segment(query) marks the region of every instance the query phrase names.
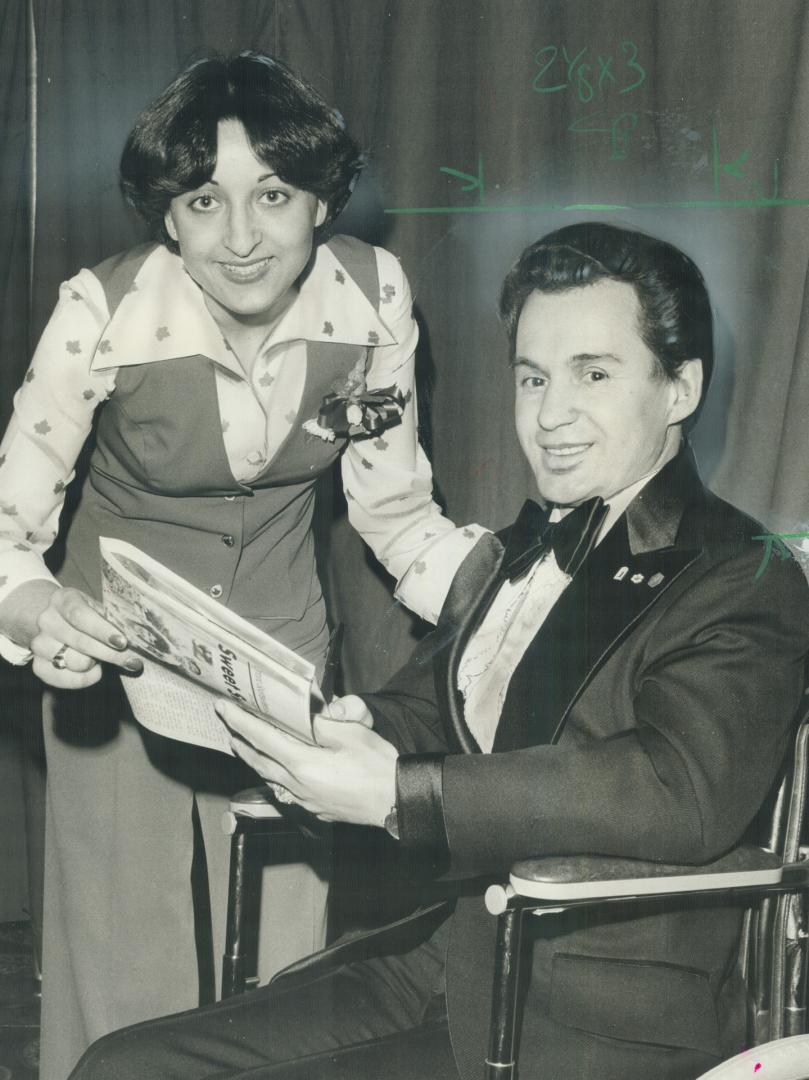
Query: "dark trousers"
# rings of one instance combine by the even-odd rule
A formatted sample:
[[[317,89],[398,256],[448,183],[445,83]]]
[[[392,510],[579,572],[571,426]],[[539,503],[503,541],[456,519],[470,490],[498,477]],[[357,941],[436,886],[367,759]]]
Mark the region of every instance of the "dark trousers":
[[[279,979],[261,989],[221,1003],[129,1027],[100,1039],[87,1051],[71,1075],[71,1080],[231,1080],[244,1077],[253,1080],[420,1080],[457,1080],[458,1074],[450,1046],[443,992],[445,937],[443,926],[428,942],[403,955],[379,958],[322,972],[314,965],[311,974]]]

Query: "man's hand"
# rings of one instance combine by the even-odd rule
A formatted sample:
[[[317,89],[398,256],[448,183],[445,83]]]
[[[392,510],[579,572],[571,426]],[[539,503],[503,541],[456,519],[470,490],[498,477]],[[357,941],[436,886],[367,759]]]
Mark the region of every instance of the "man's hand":
[[[314,717],[314,730],[319,746],[311,746],[277,729],[270,723],[247,713],[232,701],[222,700],[217,703],[217,712],[233,734],[233,750],[267,782],[280,784],[290,792],[296,802],[321,820],[381,826],[395,802],[397,749],[370,729],[370,716],[360,698],[350,696],[331,703],[329,711],[341,719],[331,719],[325,713]]]

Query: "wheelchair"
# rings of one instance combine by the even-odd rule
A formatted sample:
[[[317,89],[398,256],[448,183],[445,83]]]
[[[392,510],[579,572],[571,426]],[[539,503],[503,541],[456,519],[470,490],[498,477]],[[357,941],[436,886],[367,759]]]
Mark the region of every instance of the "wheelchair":
[[[575,908],[603,906],[687,896],[742,896],[747,904],[740,955],[749,1001],[747,1050],[706,1073],[701,1080],[734,1080],[760,1076],[765,1080],[809,1080],[809,1035],[807,1031],[807,984],[809,980],[809,847],[801,844],[809,786],[809,712],[797,727],[795,742],[776,793],[758,817],[764,825],[761,845],[744,845],[703,866],[675,866],[643,861],[592,856],[546,857],[520,861],[512,867],[507,884],[489,886],[485,899],[488,911],[498,919],[496,962],[493,980],[489,1051],[482,1070],[485,1080],[518,1080],[515,1052],[522,919],[527,915],[553,915]],[[246,900],[247,852],[252,836],[281,836],[307,829],[300,816],[279,811],[262,787],[241,792],[234,797],[222,825],[232,835],[227,930],[223,970],[222,997],[239,994],[257,981],[248,975],[243,926]]]
[[[809,1076],[809,1036],[807,1032],[807,972],[809,968],[809,847],[801,845],[809,781],[809,712],[798,726],[795,743],[774,799],[759,816],[767,825],[762,846],[744,845],[708,865],[677,866],[627,859],[613,859],[594,856],[546,857],[519,861],[511,868],[508,884],[490,886],[486,894],[486,908],[498,919],[489,1047],[484,1069],[485,1080],[516,1080],[515,1049],[522,922],[525,915],[554,915],[568,910],[688,896],[742,897],[750,905],[746,911],[740,955],[749,1001],[747,1050],[706,1073],[701,1080],[730,1080],[758,1076],[772,1080],[807,1080]]]

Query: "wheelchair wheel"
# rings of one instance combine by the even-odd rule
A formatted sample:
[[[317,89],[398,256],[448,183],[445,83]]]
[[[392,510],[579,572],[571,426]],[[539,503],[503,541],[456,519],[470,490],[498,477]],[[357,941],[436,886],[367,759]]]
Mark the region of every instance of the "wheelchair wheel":
[[[774,1041],[748,1050],[721,1064],[703,1075],[699,1080],[784,1080],[809,1080],[809,1034],[804,1034]]]

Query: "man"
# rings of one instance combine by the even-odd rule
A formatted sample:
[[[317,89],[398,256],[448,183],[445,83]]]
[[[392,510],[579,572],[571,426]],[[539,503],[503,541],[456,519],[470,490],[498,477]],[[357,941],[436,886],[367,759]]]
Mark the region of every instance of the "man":
[[[544,509],[530,503],[503,537],[485,536],[456,574],[436,630],[381,694],[345,698],[314,723],[321,746],[305,747],[229,704],[221,705],[238,753],[281,793],[319,817],[387,829],[396,838],[408,880],[441,879],[453,902],[336,946],[253,995],[111,1035],[88,1052],[75,1077],[198,1078],[477,1078],[485,1053],[494,927],[483,906],[482,890],[521,856],[576,852],[699,864],[738,844],[774,781],[801,697],[809,633],[807,585],[795,563],[774,561],[757,581],[760,526],[701,487],[683,431],[699,409],[713,354],[709,299],[698,268],[675,248],[641,234],[598,223],[563,228],[527,248],[506,279],[500,308],[510,336],[518,438],[533,471]],[[743,1047],[745,998],[735,962],[741,916],[737,907],[670,903],[645,908],[529,921],[530,979],[525,991],[518,1062],[521,1080],[689,1080]]]

